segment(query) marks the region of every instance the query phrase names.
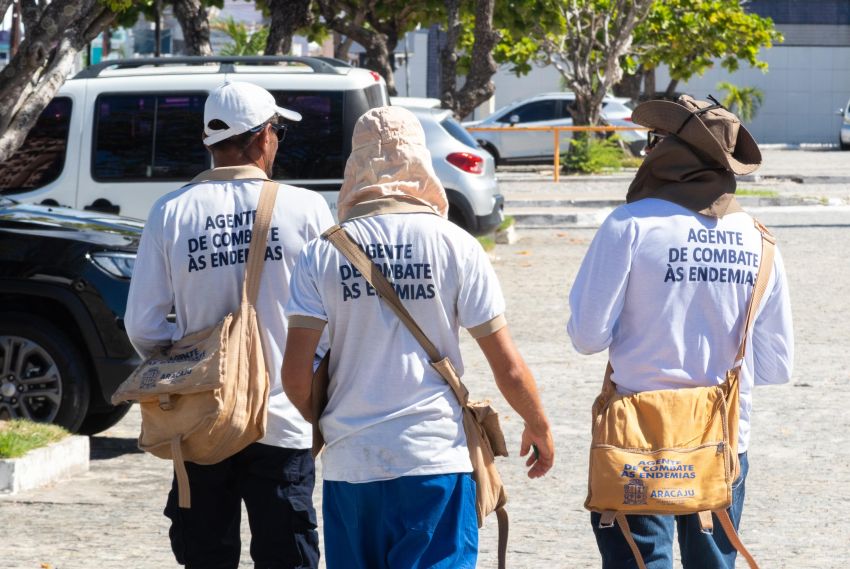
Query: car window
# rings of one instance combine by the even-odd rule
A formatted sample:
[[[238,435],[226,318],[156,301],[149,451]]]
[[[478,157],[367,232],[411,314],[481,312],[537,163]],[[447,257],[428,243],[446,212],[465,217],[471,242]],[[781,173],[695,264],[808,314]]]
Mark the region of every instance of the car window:
[[[465,128],[452,117],[448,117],[439,123],[452,137],[464,144],[473,148],[479,147],[476,141]]]
[[[518,114],[520,123],[554,120],[557,116],[557,100],[552,100],[544,100],[531,102],[520,106],[499,118],[497,122],[504,123],[510,123],[510,117]]]
[[[72,100],[68,97],[56,97],[51,101],[38,118],[35,125],[28,134],[22,146],[5,162],[0,163],[0,193],[13,195],[42,187],[56,180],[62,172],[64,166],[72,107]]]
[[[302,121],[288,124],[288,130],[285,139],[279,148],[274,167],[273,177],[277,179],[317,179],[342,178],[347,156],[344,151],[343,114],[343,92],[316,92],[272,91],[278,105],[297,111],[302,115]]]
[[[187,180],[209,167],[210,160],[201,138],[203,130],[203,109],[207,94],[162,94],[158,95],[140,94],[100,95],[96,101],[94,147],[92,162],[92,178],[101,181]]]

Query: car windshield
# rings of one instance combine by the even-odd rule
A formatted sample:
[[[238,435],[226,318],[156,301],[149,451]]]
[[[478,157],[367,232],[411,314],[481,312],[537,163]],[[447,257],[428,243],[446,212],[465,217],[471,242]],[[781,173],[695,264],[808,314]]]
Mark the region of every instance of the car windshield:
[[[441,126],[453,137],[462,143],[473,148],[479,147],[476,141],[465,128],[452,117],[448,117],[440,122]]]

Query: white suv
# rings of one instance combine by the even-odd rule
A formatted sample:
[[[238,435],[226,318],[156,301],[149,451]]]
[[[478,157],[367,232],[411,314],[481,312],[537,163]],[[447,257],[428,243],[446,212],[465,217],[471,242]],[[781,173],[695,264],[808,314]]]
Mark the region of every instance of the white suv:
[[[272,92],[279,105],[299,111],[304,119],[291,125],[277,155],[273,178],[321,192],[334,209],[350,149],[353,124],[368,109],[389,104],[385,82],[377,73],[351,67],[333,59],[302,57],[183,57],[107,61],[86,69],[65,83],[14,156],[0,165],[0,194],[21,201],[109,212],[144,219],[156,199],[188,182],[197,174],[210,167],[210,157],[202,142],[204,104],[208,93],[228,79],[250,81]]]
[[[468,129],[479,127],[509,127],[514,126],[533,127],[572,126],[573,121],[568,108],[576,98],[570,91],[542,94],[506,105],[483,120],[462,123]],[[548,131],[525,131],[509,132],[472,130],[471,133],[485,149],[492,154],[499,164],[513,162],[552,162],[554,149],[554,135]],[[631,111],[629,99],[606,96],[603,100],[602,117],[610,124],[616,126],[631,126]],[[645,133],[639,131],[625,130],[616,132],[630,148],[633,153],[639,152],[644,146]],[[571,131],[561,132],[560,145],[562,153],[568,150],[568,141],[572,138]]]

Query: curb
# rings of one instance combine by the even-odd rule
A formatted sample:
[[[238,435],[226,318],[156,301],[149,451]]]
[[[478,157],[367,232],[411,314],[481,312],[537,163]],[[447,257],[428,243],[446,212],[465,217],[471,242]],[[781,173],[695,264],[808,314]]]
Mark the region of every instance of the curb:
[[[32,450],[22,457],[13,459],[0,459],[0,494],[12,494],[50,484],[89,471],[89,459],[90,453],[89,436],[71,435],[62,440],[44,447]]]

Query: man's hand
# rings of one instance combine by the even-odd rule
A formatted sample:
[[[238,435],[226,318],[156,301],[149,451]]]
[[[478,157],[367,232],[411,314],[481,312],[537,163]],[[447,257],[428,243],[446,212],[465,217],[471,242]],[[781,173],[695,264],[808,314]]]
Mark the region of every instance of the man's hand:
[[[533,451],[526,462],[526,466],[531,467],[527,474],[529,478],[539,478],[546,474],[552,467],[554,463],[554,444],[551,432],[548,428],[542,436],[535,434],[527,424],[522,435],[520,456],[524,456],[531,451]]]
[[[554,443],[550,427],[543,408],[533,375],[516,348],[507,327],[506,325],[494,333],[476,339],[486,357],[493,373],[498,388],[512,408],[525,420],[526,426],[522,436],[520,455],[525,456],[535,446],[538,452],[528,458],[526,465],[531,467],[528,473],[529,478],[537,478],[542,476],[552,468],[554,460]]]

